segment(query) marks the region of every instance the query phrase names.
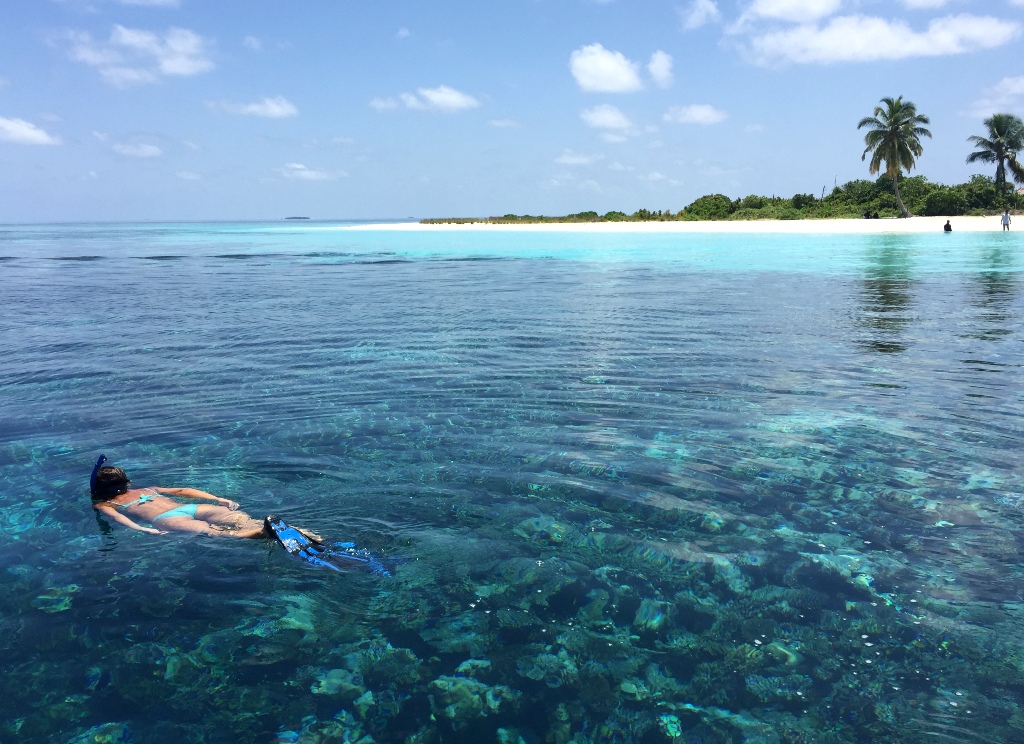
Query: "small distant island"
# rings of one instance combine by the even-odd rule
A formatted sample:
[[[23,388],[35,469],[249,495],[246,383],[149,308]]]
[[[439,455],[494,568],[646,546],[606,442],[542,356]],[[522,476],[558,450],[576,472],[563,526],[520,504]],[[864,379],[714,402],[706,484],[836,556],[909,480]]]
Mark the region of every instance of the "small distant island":
[[[310,218],[311,217],[303,216],[290,216],[285,218],[285,220],[309,220]]]
[[[604,214],[588,211],[561,216],[507,215],[482,218],[441,218],[420,220],[421,224],[516,224],[752,220],[861,219],[866,217],[895,218],[903,216],[894,194],[892,179],[884,175],[876,180],[856,180],[834,188],[830,194],[799,194],[789,197],[751,195],[736,199],[720,194],[702,196],[679,211],[641,209],[630,214],[613,210]],[[924,216],[999,215],[1007,206],[1012,210],[1024,209],[1024,193],[1016,193],[997,188],[995,180],[989,176],[975,175],[966,183],[950,186],[929,182],[923,175],[901,179],[899,185],[902,198],[910,214]]]

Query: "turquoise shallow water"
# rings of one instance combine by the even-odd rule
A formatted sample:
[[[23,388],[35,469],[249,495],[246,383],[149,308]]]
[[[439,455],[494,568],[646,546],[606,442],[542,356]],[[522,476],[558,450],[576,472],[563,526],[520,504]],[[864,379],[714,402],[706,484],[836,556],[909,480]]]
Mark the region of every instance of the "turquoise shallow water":
[[[819,742],[1024,741],[1024,578],[1020,567],[1024,241],[1019,234],[895,236],[687,236],[352,232],[309,224],[0,226],[0,526],[0,654],[0,742],[274,742]],[[266,544],[135,533],[97,520],[86,498],[88,471],[101,450],[141,484],[199,487],[376,551],[394,567],[394,578],[323,573]]]

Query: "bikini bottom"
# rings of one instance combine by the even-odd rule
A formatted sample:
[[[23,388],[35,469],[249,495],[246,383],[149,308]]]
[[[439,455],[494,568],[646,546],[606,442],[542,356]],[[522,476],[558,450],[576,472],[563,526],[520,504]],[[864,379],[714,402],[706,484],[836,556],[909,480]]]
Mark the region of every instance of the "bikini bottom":
[[[151,520],[153,522],[163,519],[179,517],[189,517],[195,519],[197,511],[198,504],[189,504],[175,508],[163,513]]]

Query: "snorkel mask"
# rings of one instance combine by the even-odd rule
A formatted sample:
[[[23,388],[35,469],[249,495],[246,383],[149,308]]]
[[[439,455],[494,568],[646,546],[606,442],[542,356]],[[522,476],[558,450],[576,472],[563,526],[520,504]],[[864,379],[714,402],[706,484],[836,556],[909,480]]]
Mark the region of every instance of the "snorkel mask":
[[[97,476],[100,469],[108,459],[103,453],[98,458],[91,473],[90,482],[90,488],[91,494],[95,495],[97,487]]]

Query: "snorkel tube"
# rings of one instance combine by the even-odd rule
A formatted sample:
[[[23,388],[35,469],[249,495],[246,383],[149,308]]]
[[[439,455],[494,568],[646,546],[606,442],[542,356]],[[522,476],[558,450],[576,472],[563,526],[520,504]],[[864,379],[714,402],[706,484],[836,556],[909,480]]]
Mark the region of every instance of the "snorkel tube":
[[[102,453],[98,458],[95,464],[90,477],[90,491],[92,495],[95,495],[97,487],[97,478],[98,472],[105,462],[107,462],[107,457]]]

